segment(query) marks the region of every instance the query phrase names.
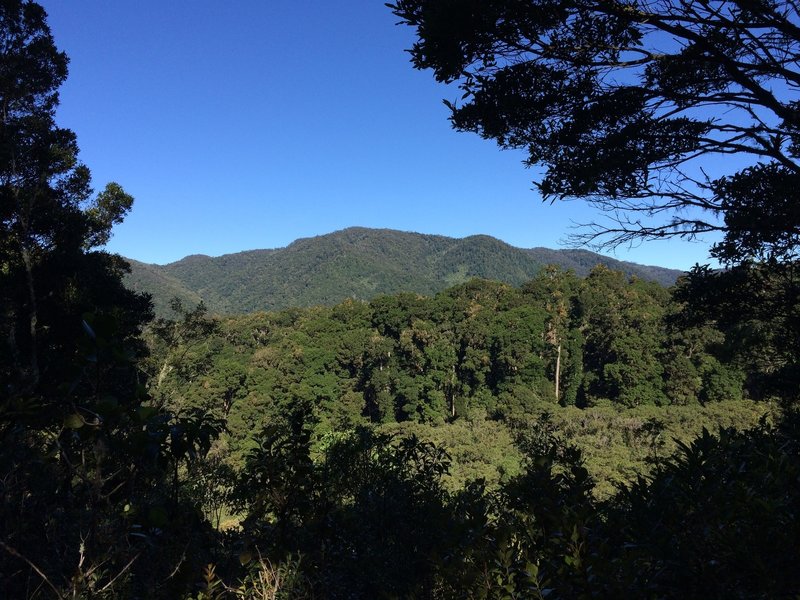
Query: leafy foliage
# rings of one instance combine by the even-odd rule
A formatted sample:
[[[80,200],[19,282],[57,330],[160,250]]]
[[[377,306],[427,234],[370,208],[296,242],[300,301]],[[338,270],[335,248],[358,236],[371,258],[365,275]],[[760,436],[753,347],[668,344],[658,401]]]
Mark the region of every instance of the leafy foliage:
[[[690,444],[681,444],[678,454],[660,467],[651,481],[642,480],[622,492],[610,511],[609,526],[613,541],[619,549],[619,592],[637,590],[658,597],[777,597],[794,595],[800,587],[796,567],[800,562],[796,547],[798,498],[795,484],[800,464],[797,448],[797,417],[792,415],[777,430],[764,426],[742,433],[723,429],[716,438],[706,431]]]
[[[133,200],[115,183],[91,201],[88,170],[77,162],[75,136],[52,122],[67,59],[55,49],[42,9],[31,1],[0,1],[0,326],[5,344],[0,354],[0,596],[10,598],[581,598],[592,597],[788,597],[800,590],[797,513],[800,417],[788,410],[773,424],[742,431],[704,429],[708,423],[746,429],[766,406],[724,399],[741,395],[776,396],[790,406],[797,350],[793,263],[746,265],[719,275],[699,270],[680,282],[675,298],[660,286],[598,267],[584,280],[551,266],[520,288],[475,278],[429,298],[411,293],[218,320],[177,300],[171,303],[175,318],[155,320],[140,336],[149,314],[148,299],[130,293],[120,285],[125,263],[98,250]],[[235,511],[235,524],[221,531],[223,514]],[[473,238],[470,256],[485,245]]]
[[[298,399],[314,404],[323,432],[370,421],[386,423],[408,421],[434,424],[479,413],[501,418],[526,413],[542,403],[590,405],[605,399],[627,406],[694,403],[742,397],[742,380],[732,375],[725,380],[728,355],[720,349],[726,334],[708,324],[704,338],[687,331],[692,341],[681,341],[684,330],[667,323],[680,309],[662,287],[637,280],[626,280],[621,274],[598,267],[586,280],[553,268],[519,289],[477,279],[429,298],[408,294],[381,296],[368,303],[350,301],[332,308],[297,309],[231,318],[221,321],[219,338],[182,357],[188,366],[203,358],[213,345],[217,352],[206,373],[198,373],[192,382],[175,383],[177,393],[188,404],[225,412],[234,438],[259,427],[259,416],[283,413]],[[556,402],[555,380],[557,372],[560,386]]]
[[[746,263],[722,272],[713,272],[706,268],[695,268],[678,286],[676,296],[687,308],[679,314],[683,327],[694,327],[694,331],[714,329],[726,331],[725,340],[716,342],[728,357],[726,362],[736,368],[739,380],[743,379],[751,396],[758,398],[774,398],[790,404],[796,403],[800,371],[798,360],[800,353],[800,289],[796,275],[797,264],[793,262],[779,263]],[[730,388],[736,375],[720,365],[713,365],[708,377],[716,386]]]
[[[781,261],[793,259],[800,229],[794,194],[800,175],[797,140],[800,39],[795,2],[695,2],[688,0],[609,2],[547,0],[543,2],[400,0],[389,5],[402,22],[416,29],[417,40],[410,51],[414,67],[431,70],[438,81],[457,84],[463,92],[462,103],[448,102],[453,127],[495,140],[501,148],[517,148],[528,152],[527,165],[542,165],[545,173],[536,184],[545,199],[583,198],[609,213],[610,223],[595,223],[579,238],[602,246],[675,236],[691,238],[715,230],[725,235],[713,253],[729,263],[770,258]],[[709,166],[714,157],[722,172],[714,175]],[[733,154],[741,161],[722,161]]]
[[[145,350],[139,335],[151,312],[149,300],[125,289],[121,281],[126,262],[99,249],[108,240],[111,228],[131,209],[132,198],[113,182],[92,199],[89,170],[79,162],[75,133],[55,125],[58,88],[67,75],[67,57],[56,49],[41,6],[30,1],[6,0],[0,3],[0,188],[0,361],[0,540],[0,594],[4,597],[95,597],[171,595],[181,580],[180,568],[190,564],[181,548],[206,538],[209,531],[195,516],[192,504],[182,502],[178,493],[178,471],[208,450],[223,424],[195,409],[178,414],[151,406],[136,363]]]

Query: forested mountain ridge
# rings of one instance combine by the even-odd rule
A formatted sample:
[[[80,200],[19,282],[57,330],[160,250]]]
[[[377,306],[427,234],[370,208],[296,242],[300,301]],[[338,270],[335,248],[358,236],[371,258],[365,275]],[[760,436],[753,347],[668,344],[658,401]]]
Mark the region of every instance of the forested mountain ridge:
[[[134,290],[151,293],[157,313],[164,314],[172,297],[177,296],[189,304],[203,300],[212,312],[230,314],[318,305],[332,305],[348,298],[369,300],[380,294],[408,291],[429,295],[476,277],[519,285],[532,278],[547,264],[555,264],[584,277],[597,264],[669,286],[680,276],[680,271],[620,261],[584,250],[520,249],[487,235],[474,235],[462,239],[392,230],[353,227],[317,237],[299,239],[284,248],[246,251],[216,257],[193,255],[163,266],[146,264],[130,259],[132,271],[126,278],[126,285]]]
[[[130,259],[126,259],[130,264],[132,272],[125,280],[125,284],[131,291],[151,293],[154,311],[158,314],[166,314],[169,310],[169,304],[172,299],[177,297],[185,306],[193,306],[202,301],[201,296],[187,287],[182,281],[165,273],[162,267],[137,261]]]

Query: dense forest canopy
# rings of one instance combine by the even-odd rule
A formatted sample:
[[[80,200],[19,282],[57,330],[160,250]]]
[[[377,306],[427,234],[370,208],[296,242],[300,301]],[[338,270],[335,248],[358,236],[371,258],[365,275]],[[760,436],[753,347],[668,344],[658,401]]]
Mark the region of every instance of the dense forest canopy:
[[[210,315],[203,304],[171,303],[172,317],[152,320],[150,300],[123,287],[126,262],[102,250],[112,228],[132,207],[132,198],[116,183],[94,195],[73,134],[54,123],[59,87],[67,76],[67,57],[56,49],[43,8],[29,0],[0,0],[0,543],[0,596],[10,598],[179,598],[198,600],[277,598],[790,598],[800,593],[800,444],[797,412],[800,307],[792,250],[795,221],[774,218],[792,197],[784,194],[764,216],[776,237],[758,226],[743,232],[726,220],[736,257],[768,257],[718,274],[698,267],[670,289],[599,266],[583,278],[551,266],[518,287],[476,278],[428,297],[408,292],[324,306],[222,317]],[[463,26],[516,23],[496,18],[498,7],[516,10],[534,30],[541,18],[565,17],[567,41],[579,33],[601,35],[604,44],[626,35],[632,45],[643,15],[627,5],[596,5],[600,20],[582,3],[446,2],[437,17],[469,4],[454,32],[438,39],[457,61],[469,44],[453,43]],[[777,29],[775,36],[747,38],[763,52],[785,51],[783,68],[791,69],[795,4],[655,3],[706,12],[710,28],[736,16],[730,32]],[[713,61],[692,53],[677,61],[699,77]],[[593,73],[603,49],[588,45],[579,66]],[[729,189],[739,203],[724,216],[744,215],[741,181]],[[403,2],[393,8],[414,19],[417,2]],[[782,139],[773,151],[793,159],[793,147]],[[748,57],[740,37],[730,42],[736,57]],[[655,127],[645,103],[638,125]],[[789,164],[759,173],[787,175]]]
[[[192,406],[217,413],[228,422],[225,450],[232,464],[239,464],[254,442],[251,435],[268,414],[276,418],[301,401],[313,408],[316,439],[358,426],[384,424],[387,430],[427,432],[465,420],[471,424],[489,422],[508,425],[549,412],[557,417],[580,414],[560,407],[597,408],[593,415],[631,414],[631,435],[646,436],[646,420],[669,421],[671,415],[716,411],[715,404],[750,398],[764,400],[759,374],[749,368],[750,355],[717,327],[676,321],[681,309],[665,288],[598,267],[585,279],[552,266],[520,288],[478,279],[429,297],[409,293],[381,296],[370,302],[348,301],[332,307],[318,307],[214,319],[178,306],[183,321],[158,320],[150,334],[152,353],[149,359],[153,396],[172,406]],[[767,409],[750,401],[728,406],[744,422]],[[630,462],[621,458],[614,475],[627,471]]]
[[[407,293],[379,296],[370,302],[348,301],[330,308],[293,309],[223,319],[219,334],[187,349],[181,360],[204,362],[214,349],[212,382],[228,381],[225,397],[253,400],[243,404],[251,410],[257,397],[280,405],[293,403],[299,397],[318,404],[323,412],[344,410],[343,396],[351,400],[350,415],[340,414],[338,426],[348,426],[366,419],[375,422],[413,421],[439,423],[477,411],[499,417],[525,412],[535,404],[590,406],[605,400],[624,406],[704,403],[755,395],[746,385],[747,363],[738,359],[739,351],[721,330],[710,325],[685,327],[676,320],[680,309],[665,288],[598,266],[585,280],[552,266],[520,288],[483,280],[474,280],[431,297]],[[210,408],[218,406],[221,391],[194,378],[188,387],[176,379],[171,392],[184,400],[193,395]],[[158,385],[166,391],[171,377],[162,377]],[[169,358],[158,357],[156,366]]]

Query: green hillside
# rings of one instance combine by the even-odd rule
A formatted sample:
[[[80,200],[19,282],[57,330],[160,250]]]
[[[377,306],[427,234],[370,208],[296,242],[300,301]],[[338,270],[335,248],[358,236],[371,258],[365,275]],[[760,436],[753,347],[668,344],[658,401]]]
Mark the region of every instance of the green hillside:
[[[131,273],[125,276],[124,283],[131,290],[137,292],[145,292],[151,294],[156,314],[162,315],[169,312],[169,304],[171,299],[177,297],[187,306],[193,306],[199,303],[202,299],[200,295],[188,287],[182,281],[166,273],[162,266],[144,263],[130,259],[125,259],[130,263]]]
[[[674,270],[626,263],[581,250],[519,249],[489,236],[477,235],[461,239],[391,230],[354,227],[317,237],[300,239],[281,249],[248,251],[216,257],[193,255],[163,266],[132,262],[132,272],[125,280],[130,288],[152,294],[157,313],[164,314],[170,298],[176,295],[190,304],[203,299],[213,313],[232,314],[279,309],[295,306],[332,305],[348,298],[368,300],[380,294],[408,291],[429,295],[476,277],[519,285],[535,276],[544,264],[556,264],[584,276],[598,263],[634,276],[668,285],[672,284],[680,273]]]

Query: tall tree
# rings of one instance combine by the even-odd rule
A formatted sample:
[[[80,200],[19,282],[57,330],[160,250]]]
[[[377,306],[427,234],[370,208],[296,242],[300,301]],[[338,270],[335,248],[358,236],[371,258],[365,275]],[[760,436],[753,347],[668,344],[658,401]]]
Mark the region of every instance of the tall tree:
[[[663,393],[663,368],[660,358],[663,330],[662,320],[667,299],[663,288],[636,280],[626,281],[623,274],[598,265],[584,282],[580,300],[583,326],[585,333],[584,367],[586,371],[584,382],[585,400],[591,402],[593,398],[608,398],[623,405],[662,404],[665,400]]]
[[[610,221],[592,224],[580,238],[602,246],[675,236],[691,238],[706,232],[721,231],[725,237],[712,251],[724,261],[735,262],[751,258],[792,259],[800,234],[800,216],[794,194],[800,181],[800,25],[797,2],[779,0],[699,2],[692,0],[620,0],[601,2],[582,0],[398,0],[389,6],[402,22],[416,28],[418,40],[410,50],[414,67],[432,69],[438,82],[457,83],[463,92],[462,104],[449,102],[453,127],[495,140],[501,147],[527,150],[527,165],[544,165],[544,175],[537,185],[545,200],[581,197],[609,213]],[[708,169],[712,157],[718,158],[719,174]],[[733,153],[743,160],[723,160]]]
[[[149,299],[125,290],[120,277],[127,266],[122,259],[102,251],[112,228],[130,208],[133,199],[114,183],[93,197],[89,170],[79,162],[76,134],[55,124],[58,89],[67,74],[67,57],[55,47],[42,6],[28,0],[0,0],[0,336],[0,509],[0,597],[39,597],[38,587],[53,597],[148,597],[180,595],[166,588],[179,580],[178,567],[187,562],[170,543],[178,541],[186,546],[204,530],[178,495],[178,468],[205,452],[222,425],[193,410],[178,416],[149,407],[135,361],[140,328],[150,315]],[[145,550],[153,563],[139,561]]]
[[[539,276],[523,287],[524,292],[544,307],[547,314],[545,339],[551,350],[551,359],[553,363],[551,369],[554,382],[554,397],[557,402],[563,403],[561,382],[562,366],[568,361],[574,361],[574,357],[569,355],[568,348],[575,345],[569,343],[574,328],[570,320],[574,298],[578,284],[578,280],[572,271],[565,272],[552,264],[543,269]]]
[[[74,351],[74,340],[82,335],[80,314],[114,309],[123,325],[122,335],[135,333],[149,312],[147,300],[124,290],[119,277],[127,267],[121,259],[96,250],[108,241],[111,226],[121,220],[133,202],[118,184],[109,184],[102,193],[92,198],[89,170],[79,162],[76,136],[72,131],[56,126],[54,119],[59,87],[67,75],[68,58],[55,47],[42,6],[29,1],[3,0],[0,4],[0,186],[0,328],[4,341],[2,348],[2,373],[11,393],[27,393],[37,388],[47,372],[49,381],[60,380],[54,373]]]

